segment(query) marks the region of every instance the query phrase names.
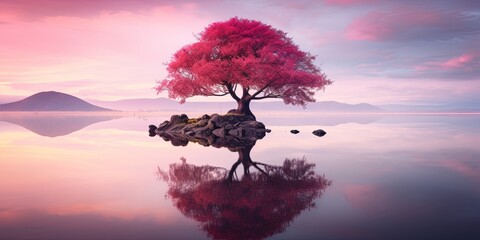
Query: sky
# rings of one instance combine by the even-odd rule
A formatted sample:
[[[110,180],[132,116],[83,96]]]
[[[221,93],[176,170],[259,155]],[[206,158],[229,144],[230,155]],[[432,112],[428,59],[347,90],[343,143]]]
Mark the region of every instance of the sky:
[[[20,96],[28,96],[37,92],[53,90],[68,93],[84,99],[113,100],[132,98],[151,98],[166,96],[166,92],[158,96],[154,89],[156,82],[166,77],[166,65],[174,53],[183,46],[195,42],[195,35],[203,31],[209,24],[235,17],[257,20],[288,33],[300,49],[317,56],[316,63],[334,83],[316,95],[318,101],[336,101],[348,103],[398,104],[441,104],[460,102],[480,103],[480,0],[316,0],[247,0],[243,1],[215,0],[193,1],[165,0],[61,0],[0,0],[0,100]],[[214,97],[192,99],[195,100],[218,100]]]

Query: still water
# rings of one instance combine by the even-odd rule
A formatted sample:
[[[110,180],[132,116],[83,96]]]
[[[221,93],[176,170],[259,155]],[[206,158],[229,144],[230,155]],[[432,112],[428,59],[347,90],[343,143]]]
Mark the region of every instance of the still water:
[[[254,167],[249,168],[251,178],[244,177],[244,168],[239,164],[233,172],[234,165],[245,153],[245,148],[214,148],[191,143],[183,147],[176,147],[158,137],[148,138],[148,124],[160,124],[172,114],[133,113],[118,115],[51,114],[0,114],[0,239],[239,239],[243,238],[296,239],[480,239],[480,115],[432,114],[401,115],[357,114],[315,114],[258,113],[256,118],[273,131],[252,145],[247,146],[248,157],[270,175],[279,175],[281,179],[271,180]],[[323,137],[317,137],[310,133],[319,127],[328,133]],[[290,133],[291,128],[301,132],[296,135]]]

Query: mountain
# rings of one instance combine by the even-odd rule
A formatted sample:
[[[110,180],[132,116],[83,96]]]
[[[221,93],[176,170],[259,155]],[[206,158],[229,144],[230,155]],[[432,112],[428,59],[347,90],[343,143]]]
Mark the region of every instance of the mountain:
[[[113,111],[110,109],[104,108],[93,105],[83,100],[73,96],[63,93],[52,91],[42,92],[33,95],[22,100],[10,103],[2,104],[0,106],[0,111],[90,111]]]
[[[259,109],[257,110],[284,111],[293,111],[316,112],[361,112],[365,113],[372,112],[383,112],[384,110],[376,106],[367,103],[353,104],[342,103],[334,101],[322,101],[318,102],[310,103],[306,105],[305,109],[300,106],[285,105],[283,102],[278,101],[276,102],[263,102],[253,103],[251,106],[253,110]]]
[[[178,102],[165,98],[138,98],[136,99],[126,99],[114,101],[108,101],[96,100],[92,99],[88,101],[94,104],[101,106],[112,109],[116,109],[124,111],[156,111],[175,110],[182,106]]]
[[[153,99],[149,98],[144,98],[142,99],[128,99],[116,101],[105,101],[91,100],[92,103],[106,107],[126,111],[202,111],[206,113],[215,112],[224,113],[231,109],[236,108],[236,104],[233,100],[229,102],[187,102],[184,104],[180,104],[176,101],[164,98],[157,98]],[[300,106],[285,105],[282,101],[269,102],[255,101],[251,103],[252,112],[259,111],[292,111],[315,112],[383,112],[384,110],[376,106],[364,103],[358,104],[349,104],[332,101],[326,101],[311,103],[307,104],[306,108],[304,109]]]
[[[417,105],[399,104],[379,105],[381,108],[391,112],[421,112],[425,113],[434,112],[439,112],[462,113],[476,113],[480,112],[480,101],[473,101],[469,102],[457,102],[446,104],[442,104],[432,105],[434,104],[426,105]]]

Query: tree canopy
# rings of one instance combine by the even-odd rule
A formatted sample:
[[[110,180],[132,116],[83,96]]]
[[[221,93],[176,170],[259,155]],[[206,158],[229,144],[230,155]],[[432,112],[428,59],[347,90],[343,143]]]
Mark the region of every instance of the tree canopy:
[[[197,36],[197,42],[185,46],[176,52],[169,63],[167,68],[168,74],[167,78],[159,82],[156,88],[157,92],[167,91],[170,98],[179,99],[182,104],[187,98],[195,96],[221,96],[230,95],[238,104],[237,113],[252,115],[249,105],[251,100],[259,100],[269,98],[281,98],[286,104],[301,105],[305,106],[306,102],[314,102],[315,92],[332,83],[320,69],[314,65],[315,56],[307,52],[301,51],[285,33],[261,22],[247,19],[233,18],[227,21],[213,23]]]

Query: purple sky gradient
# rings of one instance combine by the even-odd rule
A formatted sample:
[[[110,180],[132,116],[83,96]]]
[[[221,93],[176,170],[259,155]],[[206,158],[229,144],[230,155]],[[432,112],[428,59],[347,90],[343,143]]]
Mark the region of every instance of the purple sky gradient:
[[[284,31],[304,50],[318,56],[317,63],[335,83],[317,95],[317,100],[332,100],[350,103],[368,102],[373,104],[394,103],[424,104],[469,101],[480,101],[480,2],[471,0],[428,0],[424,1],[402,0],[332,0],[316,1],[312,0],[286,1],[263,0],[255,1],[232,1],[210,0],[205,1],[105,0],[100,1],[0,0],[0,95],[27,96],[40,91],[55,90],[75,95],[82,98],[108,100],[143,97],[156,97],[155,83],[166,76],[164,63],[169,61],[172,54],[181,47],[195,41],[194,34],[200,32],[212,22],[223,21],[235,16],[258,20]]]

